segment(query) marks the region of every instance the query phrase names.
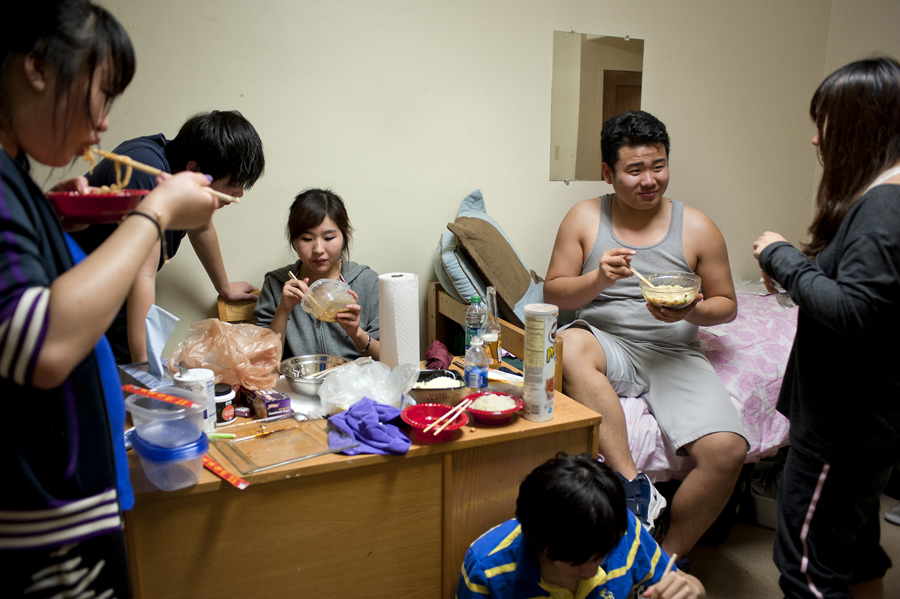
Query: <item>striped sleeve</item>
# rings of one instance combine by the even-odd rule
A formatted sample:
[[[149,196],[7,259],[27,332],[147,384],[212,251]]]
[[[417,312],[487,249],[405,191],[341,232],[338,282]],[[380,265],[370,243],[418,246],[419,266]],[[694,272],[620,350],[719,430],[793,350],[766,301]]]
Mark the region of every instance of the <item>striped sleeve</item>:
[[[473,599],[485,597],[490,597],[490,593],[486,573],[484,567],[474,554],[471,547],[465,557],[463,565],[460,574],[456,595],[456,599]]]
[[[47,333],[49,322],[49,286],[54,275],[47,271],[46,246],[52,242],[38,231],[40,216],[27,196],[32,191],[5,156],[0,167],[0,275],[0,378],[9,380],[20,386],[30,385],[35,366]]]
[[[48,306],[50,290],[45,287],[30,287],[20,294],[17,301],[6,311],[7,315],[0,323],[0,377],[10,379],[19,385],[24,386],[31,380],[37,358],[45,338],[49,321]]]

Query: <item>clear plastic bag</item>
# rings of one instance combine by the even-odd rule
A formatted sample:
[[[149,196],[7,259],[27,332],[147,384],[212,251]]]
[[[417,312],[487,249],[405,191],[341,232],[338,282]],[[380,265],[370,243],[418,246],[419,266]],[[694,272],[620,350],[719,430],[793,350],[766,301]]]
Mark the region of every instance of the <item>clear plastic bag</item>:
[[[342,367],[326,377],[319,390],[319,396],[325,409],[332,413],[347,409],[365,396],[379,403],[390,405],[402,409],[404,403],[404,399],[417,380],[419,372],[418,364],[403,364],[392,370],[382,362],[373,361],[364,363],[355,362]]]
[[[282,355],[281,337],[272,330],[246,323],[232,324],[216,319],[208,319],[194,323],[186,336],[177,346],[167,366],[172,375],[178,372],[178,364],[182,361],[187,368],[207,368],[215,372],[215,382],[242,386],[251,390],[266,390],[274,387],[279,377],[277,369]]]

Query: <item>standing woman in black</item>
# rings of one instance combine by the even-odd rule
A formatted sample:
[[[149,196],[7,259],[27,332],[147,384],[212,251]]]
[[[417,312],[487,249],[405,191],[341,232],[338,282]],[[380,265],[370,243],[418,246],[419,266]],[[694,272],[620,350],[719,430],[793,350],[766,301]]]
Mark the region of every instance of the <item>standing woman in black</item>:
[[[209,178],[190,172],[158,179],[158,185],[99,248],[86,257],[63,229],[50,202],[29,173],[29,160],[63,168],[107,131],[109,103],[131,82],[135,64],[133,49],[124,28],[106,10],[86,0],[29,0],[11,2],[3,8],[4,29],[0,37],[0,344],[0,401],[23,416],[0,435],[0,470],[4,479],[0,496],[0,597],[66,597],[125,598],[130,594],[121,512],[133,503],[124,450],[124,402],[111,350],[104,335],[149,252],[167,228],[189,229],[207,225],[217,204],[208,190]],[[87,191],[86,181],[82,178],[61,184],[64,189]]]
[[[809,111],[818,131],[813,140],[823,166],[810,242],[799,251],[774,232],[765,232],[753,245],[771,292],[771,279],[780,282],[800,308],[797,331],[777,407],[791,421],[791,447],[778,493],[778,521],[774,557],[781,574],[780,585],[787,597],[884,597],[883,576],[892,563],[880,545],[880,497],[894,464],[900,460],[900,376],[898,344],[900,337],[900,65],[895,59],[881,58],[851,63],[829,76],[814,94]]]

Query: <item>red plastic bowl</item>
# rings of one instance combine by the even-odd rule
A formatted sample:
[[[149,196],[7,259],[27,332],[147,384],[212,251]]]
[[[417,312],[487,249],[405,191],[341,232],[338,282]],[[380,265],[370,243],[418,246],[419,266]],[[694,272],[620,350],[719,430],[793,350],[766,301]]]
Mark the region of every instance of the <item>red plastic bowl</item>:
[[[69,222],[81,224],[93,224],[118,223],[125,215],[136,207],[143,196],[147,194],[150,190],[136,189],[127,189],[114,193],[108,193],[99,192],[87,194],[83,194],[76,192],[47,192],[47,197],[55,203],[60,212]]]
[[[474,419],[478,422],[488,424],[501,424],[509,421],[514,413],[524,408],[524,403],[522,399],[512,394],[508,393],[489,391],[484,392],[479,392],[468,395],[463,400],[469,399],[476,400],[480,397],[486,395],[497,395],[512,398],[516,402],[515,407],[506,410],[498,411],[487,411],[467,408],[467,411],[471,413]]]
[[[469,419],[465,411],[460,412],[451,423],[435,436],[432,432],[441,427],[440,423],[427,432],[422,432],[427,426],[454,408],[455,407],[443,404],[424,403],[409,406],[401,412],[401,419],[413,428],[416,441],[421,444],[446,442],[452,437],[455,431],[468,423]]]

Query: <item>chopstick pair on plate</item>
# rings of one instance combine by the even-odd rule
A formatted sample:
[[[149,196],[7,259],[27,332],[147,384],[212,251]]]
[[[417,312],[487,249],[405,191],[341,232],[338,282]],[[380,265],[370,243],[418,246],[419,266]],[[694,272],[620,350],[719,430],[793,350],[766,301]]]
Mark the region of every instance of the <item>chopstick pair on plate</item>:
[[[474,400],[469,399],[465,399],[454,408],[435,420],[424,429],[423,433],[427,432],[440,422],[441,426],[434,431],[433,435],[437,435],[441,432],[450,424],[454,421],[458,415],[472,404]]]
[[[169,174],[156,168],[134,160],[127,156],[117,154],[103,150],[87,147],[86,152],[92,153],[132,168],[139,171],[156,176],[163,174]],[[239,198],[220,192],[207,187],[207,191],[217,198],[227,203],[239,203]]]

